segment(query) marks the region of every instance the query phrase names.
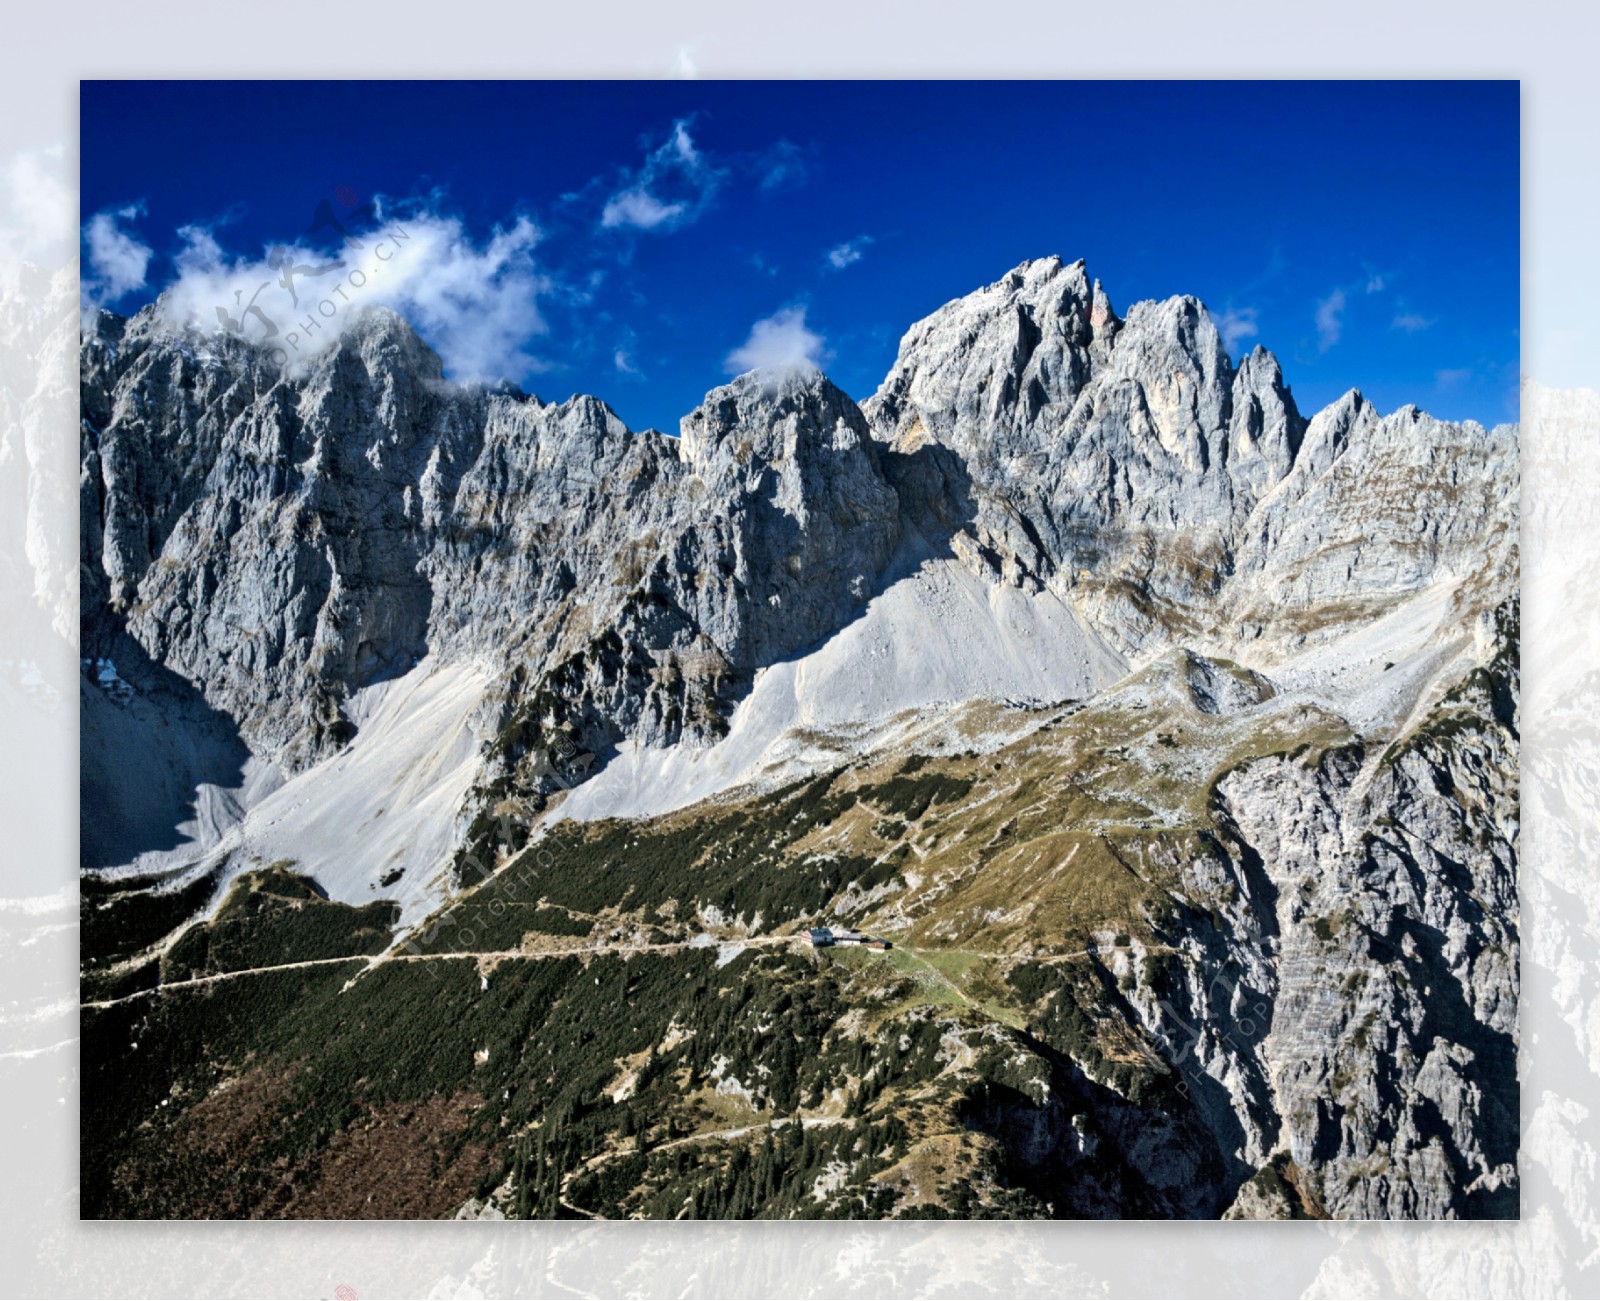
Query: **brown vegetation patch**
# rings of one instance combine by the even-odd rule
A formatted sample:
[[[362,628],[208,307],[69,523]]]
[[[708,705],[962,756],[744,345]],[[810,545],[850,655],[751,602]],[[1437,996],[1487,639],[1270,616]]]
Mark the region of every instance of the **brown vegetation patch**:
[[[435,1097],[419,1103],[391,1104],[373,1109],[367,1116],[334,1136],[316,1162],[313,1181],[277,1213],[287,1217],[330,1219],[430,1219],[450,1215],[473,1194],[488,1171],[491,1156],[483,1143],[461,1141],[467,1126],[483,1099],[465,1090],[450,1098]]]
[[[481,1143],[463,1141],[468,1123],[483,1100],[472,1093],[373,1107],[322,1145],[306,1152],[285,1152],[283,1138],[295,1123],[294,1070],[258,1067],[227,1080],[185,1112],[167,1121],[148,1121],[114,1176],[109,1213],[117,1218],[377,1218],[415,1219],[447,1216],[472,1195],[488,1170],[489,1154]]]

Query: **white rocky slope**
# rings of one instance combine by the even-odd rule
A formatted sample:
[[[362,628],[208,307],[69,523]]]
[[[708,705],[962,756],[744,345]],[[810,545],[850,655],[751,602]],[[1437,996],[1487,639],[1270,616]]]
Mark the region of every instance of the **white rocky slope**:
[[[926,729],[927,720],[966,702],[985,699],[1019,704],[1086,698],[1123,676],[1128,666],[1066,601],[1047,591],[1028,592],[986,581],[953,558],[936,556],[919,537],[899,558],[907,572],[870,600],[861,615],[812,652],[759,670],[748,695],[732,709],[727,734],[709,747],[653,747],[626,741],[613,761],[567,796],[559,811],[569,817],[645,816],[681,808],[733,789],[775,784],[899,742]]]
[[[627,431],[602,403],[451,386],[405,322],[376,311],[295,380],[237,341],[168,324],[159,304],[130,321],[105,316],[83,342],[82,569],[84,655],[112,664],[132,695],[83,681],[85,866],[183,869],[291,858],[338,899],[401,898],[410,923],[446,894],[462,859],[492,862],[527,836],[553,794],[562,817],[645,816],[772,784],[894,745],[927,744],[959,704],[1085,700],[1181,646],[1216,691],[1232,679],[1203,666],[1225,660],[1257,674],[1280,703],[1335,715],[1362,743],[1313,769],[1270,758],[1229,776],[1216,791],[1243,873],[1220,948],[1282,1017],[1265,1041],[1215,1047],[1216,1123],[1247,1132],[1238,1157],[1252,1168],[1280,1149],[1319,1174],[1322,1205],[1333,1214],[1463,1214],[1462,1188],[1510,1188],[1510,1159],[1466,1097],[1504,1086],[1505,1044],[1515,1044],[1517,430],[1438,422],[1411,408],[1383,417],[1355,392],[1306,421],[1271,355],[1258,348],[1235,366],[1196,299],[1137,304],[1121,318],[1081,265],[1044,258],[914,325],[879,393],[860,407],[819,375],[746,376],[710,394],[676,439]],[[1410,970],[1424,990],[1325,996],[1330,971],[1350,980],[1366,960],[1348,916],[1399,946],[1374,969]],[[1410,1027],[1392,1052],[1405,1079],[1334,1086],[1374,1041],[1373,1018]],[[1196,951],[1185,1015],[1210,1015],[1205,963]]]

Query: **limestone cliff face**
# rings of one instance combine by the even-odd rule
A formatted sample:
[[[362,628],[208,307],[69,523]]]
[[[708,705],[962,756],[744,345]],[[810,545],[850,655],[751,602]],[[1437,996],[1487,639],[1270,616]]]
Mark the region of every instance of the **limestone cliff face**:
[[[558,672],[565,695],[583,697],[595,745],[629,734],[668,744],[682,735],[686,706],[705,726],[715,719],[721,687],[838,629],[872,590],[898,537],[898,502],[859,408],[821,376],[744,378],[714,393],[685,421],[682,440],[629,432],[604,404],[587,397],[552,406],[521,394],[457,388],[442,380],[437,359],[399,318],[375,311],[299,379],[282,379],[228,340],[162,334],[151,319],[104,320],[84,344],[83,532],[86,626],[103,641],[118,627],[237,721],[251,746],[294,769],[328,754],[352,734],[340,707],[351,691],[405,671],[426,653],[485,655],[513,677],[506,699]]]
[[[1269,701],[1345,738],[1302,753],[1258,755],[1216,777],[1208,808],[1223,833],[1215,857],[1188,865],[1176,970],[1159,985],[1130,972],[1126,1011],[1153,1040],[1192,1055],[1206,1079],[1192,1098],[1242,1215],[1433,1216],[1504,1214],[1516,1195],[1518,431],[1437,421],[1410,407],[1384,417],[1355,391],[1306,419],[1270,352],[1231,359],[1207,310],[1193,297],[1135,304],[1122,317],[1081,263],[1035,260],[911,327],[879,392],[859,406],[820,374],[748,374],[710,393],[674,437],[630,431],[594,397],[551,404],[509,388],[456,386],[404,320],[373,310],[301,374],[283,375],[249,347],[223,336],[171,330],[154,307],[128,321],[104,314],[82,339],[81,552],[83,654],[160,673],[273,766],[312,775],[367,723],[352,696],[429,662],[471,662],[489,684],[471,707],[479,767],[468,795],[445,812],[464,851],[490,817],[538,809],[557,786],[551,744],[601,769],[625,746],[697,756],[718,741],[762,670],[800,659],[850,628],[869,603],[929,559],[975,577],[983,608],[1037,598],[1074,623],[1117,663],[1145,667],[1172,653],[1187,702],[1229,726]]]
[[[1384,418],[1355,391],[1307,421],[1299,412],[1276,359],[1259,346],[1234,366],[1204,305],[1190,297],[1135,304],[1121,320],[1082,264],[1052,258],[1025,263],[1001,281],[939,310],[907,332],[891,374],[864,408],[883,438],[900,447],[935,440],[959,454],[975,486],[974,554],[990,557],[995,574],[1072,593],[1119,645],[1137,655],[1199,634],[1225,642],[1267,636],[1284,643],[1370,616],[1372,595],[1387,600],[1484,566],[1503,569],[1514,554],[1518,478],[1515,429],[1441,423],[1410,407]]]
[[[940,310],[907,333],[894,368],[865,410],[888,439],[906,442],[932,438],[959,452],[976,484],[975,540],[1024,582],[1047,584],[1097,605],[1103,622],[1131,650],[1160,633],[1140,607],[1212,603],[1232,568],[1241,523],[1261,496],[1288,472],[1304,427],[1271,356],[1258,350],[1235,372],[1208,313],[1193,297],[1137,304],[1121,320],[1098,284],[1090,285],[1083,264],[1047,259],[1023,264],[1000,282]]]
[[[1287,1151],[1323,1210],[1339,1218],[1493,1217],[1516,1213],[1516,1058],[1519,973],[1517,726],[1520,675],[1515,612],[1498,611],[1494,656],[1441,701],[1414,732],[1374,756],[1358,745],[1329,752],[1316,764],[1275,757],[1244,766],[1218,784],[1218,804],[1252,884],[1250,922],[1227,942],[1248,952],[1268,1032],[1256,1042],[1231,1041],[1240,1075],[1264,1086],[1236,1111],[1265,1151]]]

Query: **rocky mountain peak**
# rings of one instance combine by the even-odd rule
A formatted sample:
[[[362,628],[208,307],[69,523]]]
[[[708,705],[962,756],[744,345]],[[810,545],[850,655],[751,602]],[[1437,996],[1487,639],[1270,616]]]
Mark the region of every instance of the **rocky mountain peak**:
[[[403,375],[424,383],[443,381],[443,363],[437,353],[424,342],[405,318],[386,306],[372,305],[361,308],[320,354],[313,354],[310,364],[322,368],[338,364],[343,359],[357,360],[371,378],[388,375]]]
[[[736,662],[752,653],[761,660],[779,646],[823,636],[851,605],[864,600],[895,546],[899,529],[898,495],[885,476],[881,452],[858,405],[817,370],[750,372],[709,393],[701,406],[681,421],[680,450],[686,467],[705,490],[693,509],[696,526],[729,529],[735,579],[747,590],[764,594],[749,612]]]
[[[771,464],[817,449],[845,453],[870,441],[865,419],[856,404],[817,368],[752,370],[709,392],[699,407],[680,420],[681,449],[687,462],[703,475],[715,473],[715,463],[730,458],[739,465],[755,458]]]
[[[1093,283],[1093,293],[1090,322],[1093,339],[1091,354],[1093,366],[1103,366],[1107,360],[1116,338],[1122,327],[1122,321],[1097,277]]]
[[[1287,474],[1299,452],[1306,423],[1296,407],[1276,357],[1259,344],[1243,357],[1234,376],[1230,399],[1231,412],[1228,432],[1229,472],[1241,503],[1253,504]]]
[[[1196,297],[1183,296],[1134,304],[1129,310],[1102,374],[1109,380],[1126,380],[1140,387],[1143,405],[1163,446],[1191,469],[1205,469],[1217,456],[1216,435],[1226,427],[1230,415],[1231,363],[1209,312]]]
[[[902,340],[894,367],[866,408],[873,422],[891,441],[918,429],[963,453],[971,453],[998,434],[1030,423],[1046,406],[1070,406],[1089,376],[1094,300],[1082,260],[1066,266],[1058,256],[1022,263],[999,281],[951,303],[914,325]]]

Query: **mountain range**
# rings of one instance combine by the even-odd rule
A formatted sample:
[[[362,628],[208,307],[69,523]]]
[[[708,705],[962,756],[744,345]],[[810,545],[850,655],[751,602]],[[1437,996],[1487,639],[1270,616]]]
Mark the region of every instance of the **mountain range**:
[[[289,373],[245,339],[171,320],[165,304],[87,322],[81,342],[81,837],[85,890],[85,1214],[902,1214],[1423,1218],[1515,1216],[1517,1204],[1518,430],[1378,411],[1355,390],[1308,417],[1264,348],[1233,360],[1204,304],[1188,296],[1117,309],[1081,261],[1033,260],[911,327],[879,391],[859,404],[813,369],[748,373],[709,393],[674,434],[631,431],[595,397],[549,403],[508,386],[457,385],[403,318],[371,308],[319,356]],[[333,1190],[374,1188],[396,1152],[365,1137],[398,1107],[431,1172],[411,1199],[363,1204]],[[825,926],[886,938],[887,953],[808,948],[804,935]],[[384,1011],[427,1002],[426,1031],[401,1033]],[[410,1066],[329,1074],[364,1053]],[[234,1168],[225,1196],[203,1167]]]

